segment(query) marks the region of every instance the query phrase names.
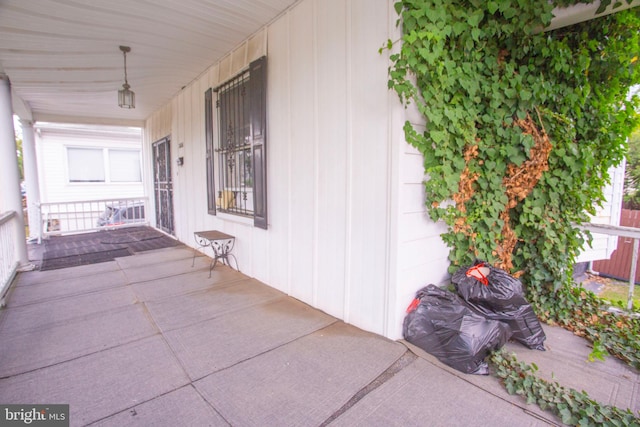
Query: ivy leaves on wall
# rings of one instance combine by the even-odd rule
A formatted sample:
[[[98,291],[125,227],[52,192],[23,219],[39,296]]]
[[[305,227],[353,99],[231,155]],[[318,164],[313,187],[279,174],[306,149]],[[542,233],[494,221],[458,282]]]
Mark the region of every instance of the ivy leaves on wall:
[[[637,123],[637,99],[626,100],[629,87],[640,82],[640,70],[636,65],[640,50],[639,35],[640,7],[550,32],[541,31],[551,22],[554,4],[543,2],[403,0],[395,4],[404,33],[397,52],[392,53],[389,86],[406,102],[415,103],[425,118],[427,129],[421,133],[410,123],[405,124],[406,139],[424,155],[428,212],[434,220],[443,220],[449,227],[442,239],[450,246],[451,271],[479,257],[520,276],[531,292],[542,295],[569,284],[572,264],[586,240],[575,225],[585,222],[603,198],[602,188],[609,180],[608,169],[622,161],[625,151],[625,139]]]

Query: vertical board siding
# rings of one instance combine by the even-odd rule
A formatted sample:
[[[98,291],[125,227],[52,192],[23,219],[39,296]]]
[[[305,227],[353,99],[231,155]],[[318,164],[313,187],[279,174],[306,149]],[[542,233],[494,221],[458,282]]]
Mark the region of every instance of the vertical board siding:
[[[259,58],[265,54],[265,48],[267,39],[266,36],[267,32],[266,29],[262,29],[249,39],[247,45],[247,57],[246,62],[249,63]]]
[[[145,139],[148,141],[157,141],[171,134],[172,128],[172,118],[173,114],[172,107],[172,103],[169,103],[151,116],[145,123]]]
[[[176,163],[178,156],[178,148],[180,144],[185,144],[185,129],[188,125],[187,118],[190,117],[187,113],[186,106],[190,88],[188,88],[179,93],[177,97],[177,123],[176,132],[172,133],[172,137],[170,143],[172,165],[171,170],[173,182],[173,200],[174,218],[179,214],[182,217],[180,221],[174,220],[174,228],[176,235],[182,235],[186,234],[184,229],[188,224],[188,216],[190,209],[176,209],[176,207],[187,206],[189,202],[188,197],[189,193],[185,191],[188,187],[188,176],[183,173],[184,167],[178,167]]]
[[[296,36],[289,38],[290,70],[289,90],[291,107],[289,150],[292,150],[289,167],[291,171],[291,197],[290,204],[291,252],[295,255],[290,264],[291,288],[290,292],[292,296],[311,303],[313,299],[314,237],[314,223],[316,214],[315,193],[317,186],[315,156],[315,125],[314,121],[315,105],[314,80],[316,75],[313,54],[313,2],[307,0],[290,12],[290,32]]]
[[[391,178],[389,158],[390,143],[388,134],[389,114],[387,83],[388,58],[378,53],[382,41],[389,39],[387,23],[387,1],[353,0],[351,4],[350,36],[351,76],[349,80],[352,154],[349,169],[351,184],[351,210],[349,227],[351,238],[349,293],[347,320],[357,325],[365,325],[372,330],[383,333],[385,320],[384,316],[388,282],[387,270],[388,266],[387,255],[389,248],[388,233],[389,219],[388,215]]]
[[[192,225],[195,231],[204,230],[205,215],[201,212],[207,212],[208,208],[207,199],[206,176],[206,143],[198,144],[187,144],[191,164],[187,166],[192,172],[193,177],[192,196],[193,214],[195,219]],[[194,141],[201,141],[205,142],[204,109],[204,98],[202,94],[211,87],[209,81],[210,79],[208,75],[201,79],[194,89],[196,93],[193,101],[195,106],[200,107],[194,107],[193,114],[202,117],[203,123],[193,120],[194,132]],[[205,185],[198,185],[204,176],[205,181]],[[216,164],[214,170],[214,174],[219,170]]]
[[[290,249],[291,231],[290,224],[291,184],[292,180],[290,171],[291,155],[289,148],[291,121],[288,83],[289,79],[289,58],[288,41],[290,37],[289,28],[289,12],[286,15],[268,27],[268,41],[270,48],[268,54],[267,101],[268,162],[267,177],[269,217],[268,266],[268,284],[286,293],[290,293],[290,281],[289,268],[293,255]]]
[[[406,248],[394,246],[405,229],[391,220],[401,221],[403,215],[392,214],[399,208],[391,200],[399,200],[405,180],[416,174],[403,172],[404,141],[401,129],[404,120],[390,122],[390,97],[387,88],[388,54],[379,55],[378,50],[396,30],[392,4],[385,0],[303,0],[234,50],[178,95],[172,104],[171,119],[167,120],[165,109],[160,110],[147,121],[147,134],[159,134],[160,123],[172,122],[170,133],[178,136],[172,144],[174,148],[183,143],[185,166],[176,169],[175,176],[177,236],[183,242],[193,246],[193,232],[202,229],[217,229],[236,236],[235,254],[243,272],[318,308],[364,329],[396,338],[401,315],[396,313],[397,279],[411,275],[415,262],[399,263],[402,273],[390,270],[392,254],[417,248],[422,251],[439,229],[419,230]],[[203,92],[230,78],[251,61],[266,54],[268,59],[267,98],[267,135],[269,228],[265,231],[231,215],[207,213]],[[416,172],[418,159],[411,159],[406,165]],[[411,224],[424,228],[426,222],[413,218]],[[424,211],[423,197],[419,196],[417,210]],[[398,129],[391,138],[390,123]],[[393,107],[400,111],[404,108],[394,101]]]
[[[145,123],[143,154],[143,159],[144,185],[146,189],[154,189],[153,156],[152,143],[171,135],[173,124],[173,112],[175,102],[172,101],[155,112]],[[155,213],[155,209],[150,209],[146,211],[150,224],[155,224],[156,220]],[[150,203],[155,203],[153,191],[152,190],[147,193]],[[178,218],[174,214],[174,221]],[[173,213],[178,214],[177,209]]]
[[[315,303],[330,314],[342,317],[345,297],[346,251],[345,240],[347,233],[347,220],[345,215],[347,203],[348,142],[347,105],[347,68],[349,64],[346,44],[348,27],[344,0],[328,0],[316,2],[315,52],[316,70],[316,143],[317,169],[316,250]]]

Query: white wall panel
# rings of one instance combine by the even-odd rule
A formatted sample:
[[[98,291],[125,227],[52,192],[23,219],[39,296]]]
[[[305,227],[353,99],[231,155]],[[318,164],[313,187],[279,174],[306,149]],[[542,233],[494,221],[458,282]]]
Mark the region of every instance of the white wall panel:
[[[305,1],[290,11],[290,32],[292,36],[289,40],[289,93],[291,106],[290,113],[290,145],[291,195],[290,204],[291,250],[293,257],[289,267],[292,280],[290,294],[308,303],[313,301],[313,278],[315,265],[314,242],[315,233],[317,178],[316,149],[316,91],[314,82],[316,77],[314,54],[314,1]]]
[[[389,247],[390,172],[389,117],[387,83],[388,59],[378,53],[379,46],[389,37],[387,25],[387,1],[372,2],[368,0],[355,0],[351,3],[349,40],[351,64],[349,81],[351,149],[350,166],[350,215],[349,232],[350,238],[348,258],[350,262],[348,282],[347,321],[379,333],[383,333],[387,300],[388,272],[388,251],[394,249]]]
[[[425,205],[426,204],[424,186],[422,183],[404,182],[400,190],[401,191],[400,206],[402,212],[426,212]]]
[[[398,228],[399,242],[407,242],[419,239],[426,239],[431,237],[440,235],[446,228],[443,222],[434,222],[430,219],[426,210],[418,212],[404,212],[400,214]]]
[[[247,45],[247,62],[251,62],[266,54],[267,31],[266,29],[262,29],[249,39]]]
[[[232,57],[230,54],[223,58],[219,64],[219,84],[233,77],[232,70]]]
[[[200,141],[186,145],[186,160],[190,161],[184,166],[191,170],[193,178],[192,187],[192,201],[195,218],[194,224],[192,225],[193,231],[205,230],[205,222],[208,215],[207,210],[207,192],[206,185],[199,184],[206,175],[206,148],[205,144],[204,105],[204,93],[210,87],[210,77],[208,73],[198,81],[198,90],[193,100],[194,105],[193,114],[199,117],[202,117],[202,121],[193,120],[194,130],[194,141]]]
[[[146,121],[145,132],[145,139],[148,141],[156,141],[171,134],[172,118],[172,103],[169,103],[156,112]]]
[[[151,204],[155,203],[153,187],[154,177],[153,172],[152,143],[166,137],[171,136],[173,125],[173,113],[176,102],[176,97],[171,102],[157,110],[150,118],[146,120],[145,125],[143,151],[143,157],[144,185]],[[147,216],[151,224],[155,224],[155,209],[148,209]]]
[[[424,163],[424,157],[419,153],[414,154],[406,154],[401,157],[401,176],[402,182],[422,184],[425,178]]]
[[[349,132],[347,95],[348,85],[347,80],[350,61],[347,56],[348,46],[347,2],[339,0],[316,1],[315,58],[317,66],[315,87],[317,112],[316,119],[317,190],[316,229],[315,245],[316,256],[314,304],[329,313],[342,318],[344,313],[344,301],[346,281],[346,254],[348,190],[349,140]]]
[[[251,252],[250,256],[251,260],[251,270],[255,278],[266,283],[270,283],[270,275],[269,277],[271,260],[269,249],[270,236],[268,232],[261,229],[248,228],[251,232],[251,236],[252,240],[250,248]],[[279,258],[275,256],[276,262],[280,262]]]
[[[397,36],[393,5],[386,0],[303,0],[238,47],[175,97],[171,107],[159,111],[147,121],[147,133],[162,138],[169,120],[171,125],[177,237],[192,246],[194,230],[217,229],[236,236],[235,254],[243,272],[364,329],[398,338],[408,294],[413,294],[419,276],[442,270],[442,260],[420,254],[438,243],[440,229],[425,217],[420,153],[405,144],[402,128],[406,116],[403,107],[387,89],[388,53],[377,53],[386,40]],[[215,216],[207,214],[204,126],[204,91],[228,79],[254,59],[267,53],[267,92],[268,230],[254,228],[250,221],[222,213]],[[177,169],[174,158],[183,151],[186,165]]]
[[[407,240],[403,242],[398,251],[398,255],[403,261],[402,265],[404,269],[412,269],[418,266],[430,263],[431,261],[447,257],[448,252],[445,245],[437,234],[429,237]],[[425,276],[424,280],[429,280],[433,282],[441,282],[443,277],[430,278]]]
[[[187,192],[186,177],[182,172],[183,168],[177,167],[176,163],[178,148],[179,144],[184,144],[185,138],[185,130],[187,126],[186,120],[189,116],[185,108],[188,103],[188,91],[182,90],[177,97],[177,125],[174,132],[172,132],[172,136],[170,144],[171,152],[171,170],[173,182],[174,226],[176,236],[185,236],[186,232],[185,227],[188,227],[188,213],[191,209],[180,209],[179,206],[188,206],[189,202],[188,197],[190,192]]]
[[[268,139],[267,143],[268,175],[267,179],[268,191],[269,234],[268,251],[269,285],[289,294],[291,286],[289,267],[293,257],[290,247],[291,229],[289,224],[291,215],[290,209],[291,193],[291,152],[289,148],[291,139],[290,127],[291,129],[289,86],[289,40],[290,36],[289,25],[289,14],[285,14],[282,18],[273,23],[268,30],[269,53],[267,59],[267,119]]]
[[[186,119],[193,117],[202,117],[202,113],[196,104],[197,101],[203,101],[204,94],[200,94],[200,85],[196,83],[191,85],[184,90],[185,94],[183,107],[185,119],[182,136],[175,145],[175,153],[172,167],[181,178],[183,187],[181,189],[185,196],[181,198],[186,205],[193,204],[193,209],[186,209],[186,221],[184,221],[186,228],[182,233],[189,234],[189,228],[195,228],[196,220],[196,216],[202,215],[198,208],[200,205],[200,200],[193,193],[197,186],[196,178],[194,174],[194,167],[200,160],[184,154],[192,151],[196,141],[203,141],[197,129],[202,122],[203,124],[203,119],[197,120]],[[183,157],[184,161],[190,161],[182,166],[178,166],[177,161],[179,157]],[[189,202],[189,198],[194,198],[193,202]],[[175,209],[176,212],[180,210]]]
[[[231,55],[231,69],[230,71],[233,76],[239,73],[245,65],[249,63],[248,59],[247,50],[247,43],[243,43],[243,44],[233,51]]]

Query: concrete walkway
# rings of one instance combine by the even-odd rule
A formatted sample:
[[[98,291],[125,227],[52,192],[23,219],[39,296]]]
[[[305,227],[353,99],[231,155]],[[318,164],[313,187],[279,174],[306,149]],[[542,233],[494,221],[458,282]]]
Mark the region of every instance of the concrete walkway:
[[[199,257],[192,268],[192,249],[182,246],[130,256],[103,263],[55,270],[21,273],[9,295],[7,307],[0,311],[0,404],[70,404],[70,425],[135,426],[428,426],[525,426],[560,425],[560,420],[517,397],[508,395],[495,377],[466,375],[449,368],[429,355],[402,342],[394,342],[346,324],[227,267],[219,265],[208,278],[209,258]],[[547,327],[547,352],[530,351],[516,344],[508,344],[521,360],[536,362],[541,375],[590,394],[600,402],[640,411],[640,375],[615,359],[589,364],[587,342],[561,329]]]

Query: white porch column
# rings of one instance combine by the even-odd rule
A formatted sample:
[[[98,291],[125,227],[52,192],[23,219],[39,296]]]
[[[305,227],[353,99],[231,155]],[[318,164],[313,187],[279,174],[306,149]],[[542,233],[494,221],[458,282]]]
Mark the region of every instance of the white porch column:
[[[40,201],[40,193],[37,163],[33,122],[29,120],[21,119],[23,139],[22,143],[23,155],[23,164],[27,195],[27,207],[29,222],[29,239],[39,239],[42,226],[39,207]]]
[[[21,197],[17,151],[13,121],[13,113],[9,77],[5,74],[0,72],[0,184],[0,212],[15,211],[17,214],[17,221],[13,221],[16,226],[15,232],[16,240],[15,245],[16,253],[20,266],[24,267],[28,265],[28,259],[25,230]]]

